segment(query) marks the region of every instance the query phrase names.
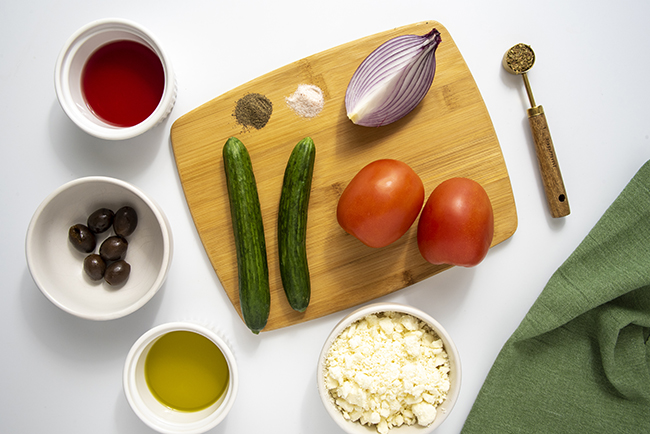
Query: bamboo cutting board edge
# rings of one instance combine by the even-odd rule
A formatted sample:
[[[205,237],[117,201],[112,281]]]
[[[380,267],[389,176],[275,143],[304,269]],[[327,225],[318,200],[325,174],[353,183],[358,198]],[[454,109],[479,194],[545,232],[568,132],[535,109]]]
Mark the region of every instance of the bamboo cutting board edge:
[[[469,176],[484,184],[495,209],[495,245],[512,236],[517,228],[516,208],[503,156],[487,110],[469,70],[448,32],[439,22],[426,21],[369,36],[305,58],[262,76],[209,101],[178,119],[172,126],[171,139],[179,175],[193,219],[207,254],[229,298],[239,314],[236,261],[221,152],[225,140],[232,135],[239,137],[249,149],[255,170],[263,211],[272,294],[271,314],[265,332],[327,315],[398,290],[450,268],[426,263],[417,251],[414,225],[402,239],[383,249],[370,249],[343,232],[336,223],[335,210],[338,196],[351,177],[368,162],[381,157],[403,159],[422,176],[428,196],[438,182],[452,176]],[[423,34],[437,27],[444,39],[436,55],[438,63],[435,80],[426,98],[411,114],[394,124],[375,129],[355,126],[347,120],[342,99],[349,79],[361,60],[384,41],[400,34]],[[284,298],[277,261],[275,225],[277,221],[277,206],[286,159],[296,142],[308,134],[315,140],[317,152],[308,223],[308,251],[312,276],[312,302],[304,314],[293,312]],[[274,112],[269,122],[263,129],[243,131],[232,116],[235,100],[250,92],[262,93],[274,102]],[[315,84],[323,89],[326,99],[325,110],[313,120],[300,119],[283,102],[302,81]],[[418,151],[410,154],[394,150],[389,142],[406,139]],[[332,64],[344,51],[350,62]],[[427,140],[441,142],[440,149],[432,149]],[[366,279],[366,275],[379,273],[380,278]]]

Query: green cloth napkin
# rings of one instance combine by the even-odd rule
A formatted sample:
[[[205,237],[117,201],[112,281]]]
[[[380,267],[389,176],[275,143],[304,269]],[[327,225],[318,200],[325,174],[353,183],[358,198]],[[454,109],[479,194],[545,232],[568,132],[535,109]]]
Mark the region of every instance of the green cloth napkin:
[[[619,433],[623,434],[650,433],[650,160],[642,167],[577,248],[553,275],[519,326],[501,350],[485,381],[462,429],[462,434],[515,433]]]

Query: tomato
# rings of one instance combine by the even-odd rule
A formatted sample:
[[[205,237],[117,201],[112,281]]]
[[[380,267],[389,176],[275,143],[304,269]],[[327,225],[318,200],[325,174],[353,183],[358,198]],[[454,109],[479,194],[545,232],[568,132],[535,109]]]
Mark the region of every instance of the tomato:
[[[383,159],[372,162],[359,171],[344,190],[339,200],[337,208],[337,220],[342,228],[368,246],[377,248],[389,245],[406,233],[416,219],[422,207],[425,197],[423,184],[420,178],[407,164],[397,160],[389,159]]]
[[[418,223],[417,241],[420,252],[427,261],[434,264],[448,264],[469,267],[475,266],[485,258],[492,241],[494,233],[494,219],[493,210],[488,195],[480,184],[468,178],[452,178],[443,182],[432,192],[425,205]]]

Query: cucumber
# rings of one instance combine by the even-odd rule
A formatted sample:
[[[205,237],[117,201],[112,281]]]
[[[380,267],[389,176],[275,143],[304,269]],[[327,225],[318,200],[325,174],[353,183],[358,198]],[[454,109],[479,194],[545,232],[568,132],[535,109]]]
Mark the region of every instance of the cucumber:
[[[281,278],[285,293],[292,308],[299,312],[304,312],[310,303],[311,287],[306,247],[306,236],[308,209],[316,150],[312,139],[308,137],[298,143],[294,148],[289,158],[285,171],[279,206],[278,219],[278,247]]]
[[[253,333],[258,334],[266,325],[270,311],[270,291],[265,236],[257,187],[249,154],[242,142],[234,137],[230,137],[223,147],[223,156],[237,256],[239,293],[242,316],[246,325]]]

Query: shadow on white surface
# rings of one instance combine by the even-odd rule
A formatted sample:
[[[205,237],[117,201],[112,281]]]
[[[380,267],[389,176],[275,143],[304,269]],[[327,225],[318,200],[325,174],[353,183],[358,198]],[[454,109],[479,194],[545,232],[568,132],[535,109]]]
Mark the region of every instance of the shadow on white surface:
[[[164,293],[165,285],[147,304],[137,311],[123,318],[107,321],[93,321],[80,318],[63,311],[49,301],[40,291],[32,279],[26,266],[20,287],[20,298],[25,321],[35,338],[50,350],[64,358],[70,358],[76,363],[84,362],[89,364],[124,358],[130,347],[138,337],[152,326]]]
[[[143,423],[131,409],[127,401],[122,388],[120,387],[118,391],[114,409],[116,430],[121,433],[142,432],[140,433],[148,432],[155,433],[155,431]]]
[[[309,432],[322,432],[337,433],[342,431],[329,415],[323,405],[320,398],[317,386],[317,375],[316,368],[317,364],[315,359],[314,365],[315,367],[312,371],[305,391],[305,395],[301,405],[300,432],[306,433]],[[314,427],[318,427],[317,431]]]
[[[416,307],[422,310],[430,315],[445,326],[459,310],[469,293],[472,286],[472,282],[475,280],[476,268],[452,267],[425,280],[402,290],[405,304]]]
[[[75,177],[105,174],[126,180],[142,172],[152,164],[157,154],[165,142],[164,137],[168,134],[170,118],[168,118],[156,127],[140,136],[128,140],[114,141],[100,139],[86,133],[75,125],[66,115],[55,99],[51,108],[48,121],[48,127],[51,146],[60,160],[70,171]]]

